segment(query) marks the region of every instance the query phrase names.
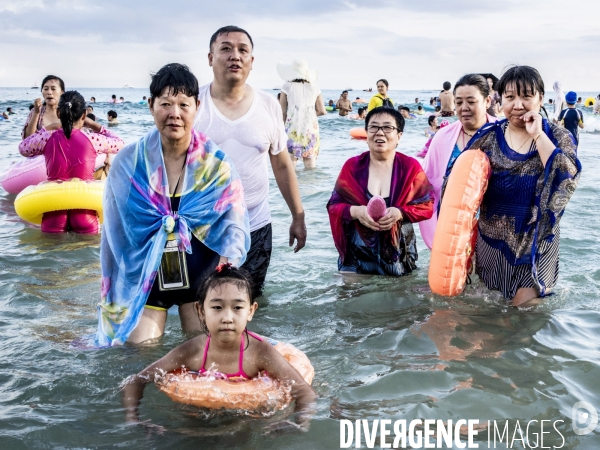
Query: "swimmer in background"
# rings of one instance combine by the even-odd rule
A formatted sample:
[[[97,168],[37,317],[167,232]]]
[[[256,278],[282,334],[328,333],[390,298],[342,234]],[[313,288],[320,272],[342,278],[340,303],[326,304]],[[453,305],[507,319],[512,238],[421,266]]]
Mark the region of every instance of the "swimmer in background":
[[[596,98],[596,100],[593,107],[593,114],[597,115],[600,114],[600,93]]]
[[[107,114],[108,126],[115,126],[119,124],[118,120],[117,119],[117,112],[113,110],[109,110]]]
[[[455,116],[455,109],[454,96],[450,90],[451,88],[451,83],[447,81],[443,83],[443,91],[441,91],[439,97],[441,104],[441,116],[446,117]]]
[[[398,109],[404,119],[416,119],[416,115],[412,113],[411,113],[409,108],[405,106],[399,106]]]
[[[333,100],[330,99],[327,106],[331,107],[333,112],[334,111],[336,110],[336,105],[335,105]]]
[[[0,113],[0,118],[3,120],[8,120],[9,118],[8,114],[7,113],[7,112],[2,111],[4,112]]]
[[[95,103],[96,101],[95,97],[91,96],[93,97],[90,97],[90,99],[89,103]]]
[[[430,115],[428,119],[428,123],[429,125],[424,131],[425,136],[430,138],[431,139],[439,129],[437,118],[435,115]]]
[[[416,109],[415,114],[419,115],[423,115],[425,112],[422,106],[420,105],[418,105],[417,107],[417,111]]]
[[[578,105],[582,105],[582,97],[578,97],[576,103]]]
[[[336,105],[336,109],[340,110],[339,111],[339,115],[342,116],[347,116],[350,111],[351,113],[352,109],[352,103],[348,98],[348,91],[344,90],[346,91],[343,91]]]
[[[14,115],[17,113],[13,112],[12,107],[7,107],[6,112],[10,117],[10,115]]]
[[[414,103],[418,105],[419,103],[419,98],[415,98],[415,99]]]
[[[92,106],[88,104],[86,108],[86,113],[89,118],[90,113],[91,114],[93,115],[93,106]]]
[[[120,97],[118,102],[116,103],[123,103],[125,101],[124,97]]]
[[[86,117],[95,122],[96,120],[96,116],[92,113],[87,113]]]
[[[116,95],[114,93],[111,97],[111,100],[108,102],[112,103],[116,103],[118,102],[117,99]]]
[[[141,105],[148,105],[147,97],[145,96],[143,96],[142,100],[139,102],[137,102]]]
[[[348,117],[351,119],[360,120],[364,120],[366,117],[366,113],[367,107],[359,107],[358,110],[357,114],[350,114]]]
[[[198,374],[228,380],[251,379],[257,377],[261,373],[267,372],[269,377],[276,379],[291,387],[291,394],[295,401],[295,423],[284,421],[286,425],[306,431],[309,427],[309,423],[316,410],[315,402],[317,397],[314,391],[300,375],[274,347],[268,340],[247,330],[247,325],[252,319],[259,305],[252,297],[253,288],[249,273],[243,269],[236,268],[230,264],[225,263],[220,265],[203,283],[198,292],[194,309],[200,321],[204,324],[207,334],[200,335],[180,345],[136,375],[127,379],[123,385],[122,398],[127,423],[139,424],[162,431],[162,427],[140,421],[138,410],[146,384],[161,378],[164,374],[183,368]]]

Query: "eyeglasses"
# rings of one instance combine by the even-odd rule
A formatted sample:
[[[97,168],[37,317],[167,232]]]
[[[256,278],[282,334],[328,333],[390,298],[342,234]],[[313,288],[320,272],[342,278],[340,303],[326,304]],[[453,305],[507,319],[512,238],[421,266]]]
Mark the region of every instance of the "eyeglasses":
[[[389,125],[381,126],[370,125],[369,127],[368,125],[367,131],[372,134],[376,134],[380,130],[382,130],[385,134],[389,134],[393,132],[394,130],[398,130],[398,128]]]

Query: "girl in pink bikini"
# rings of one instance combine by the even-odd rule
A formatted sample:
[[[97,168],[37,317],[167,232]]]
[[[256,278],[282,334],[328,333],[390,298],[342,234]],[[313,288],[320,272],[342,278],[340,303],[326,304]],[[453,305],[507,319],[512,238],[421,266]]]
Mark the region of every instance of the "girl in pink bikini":
[[[230,380],[253,378],[267,371],[270,377],[290,384],[297,414],[296,423],[304,428],[308,428],[308,422],[313,413],[316,394],[301,376],[273,346],[268,340],[247,330],[246,325],[251,320],[258,307],[252,295],[252,283],[249,275],[245,270],[237,268],[228,263],[223,263],[205,281],[198,292],[196,306],[200,319],[206,325],[207,335],[199,335],[179,346],[129,380],[123,390],[123,402],[125,409],[127,422],[139,423],[138,409],[145,385],[174,370],[184,368],[190,371]]]

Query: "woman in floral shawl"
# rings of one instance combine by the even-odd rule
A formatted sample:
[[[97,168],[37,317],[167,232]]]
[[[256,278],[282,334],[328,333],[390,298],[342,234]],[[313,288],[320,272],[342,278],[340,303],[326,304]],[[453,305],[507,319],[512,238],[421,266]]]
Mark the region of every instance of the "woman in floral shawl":
[[[365,120],[369,151],[350,159],[344,164],[327,207],[334,241],[339,254],[338,269],[343,272],[400,276],[410,273],[416,267],[417,253],[413,223],[430,218],[433,213],[432,187],[420,165],[415,159],[395,151],[404,128],[404,118],[395,109],[379,107],[370,111]],[[373,196],[383,197],[387,207],[385,215],[376,221],[368,215],[366,205]]]
[[[237,265],[244,263],[250,242],[249,223],[239,176],[224,153],[204,135],[192,129],[198,106],[198,81],[185,65],[169,64],[160,69],[152,78],[149,104],[156,126],[136,143],[126,146],[115,158],[106,186],[104,201],[104,224],[101,246],[102,287],[97,344],[102,346],[122,344],[126,341],[138,343],[159,337],[163,333],[168,309],[178,304],[183,331],[200,331],[201,325],[193,307],[196,291],[203,277],[221,262],[229,261]]]
[[[479,228],[476,250],[476,271],[489,289],[499,290],[515,306],[528,306],[537,303],[539,298],[548,294],[557,281],[558,271],[560,232],[559,222],[566,206],[577,185],[582,166],[576,156],[576,147],[569,132],[563,128],[547,122],[540,114],[544,93],[543,80],[536,69],[526,66],[515,66],[506,71],[498,83],[498,92],[502,97],[502,109],[507,119],[485,125],[474,135],[467,148],[483,150],[490,159],[492,174],[480,209]]]

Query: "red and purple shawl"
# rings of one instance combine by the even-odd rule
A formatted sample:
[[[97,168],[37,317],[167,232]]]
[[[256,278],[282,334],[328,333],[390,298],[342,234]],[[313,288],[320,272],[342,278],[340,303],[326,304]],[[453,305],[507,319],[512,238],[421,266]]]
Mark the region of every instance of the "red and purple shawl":
[[[338,177],[331,197],[327,205],[332,233],[335,245],[343,262],[347,247],[345,227],[352,221],[362,239],[367,243],[371,241],[372,230],[365,227],[357,220],[353,220],[350,214],[351,206],[367,205],[369,200],[368,187],[370,152],[368,151],[346,161]],[[433,215],[433,208],[432,187],[419,163],[416,159],[397,152],[395,156],[390,189],[390,205],[399,209],[403,217],[403,221],[413,223],[428,219]],[[400,224],[396,223],[388,232],[390,244],[397,248],[400,243]]]

